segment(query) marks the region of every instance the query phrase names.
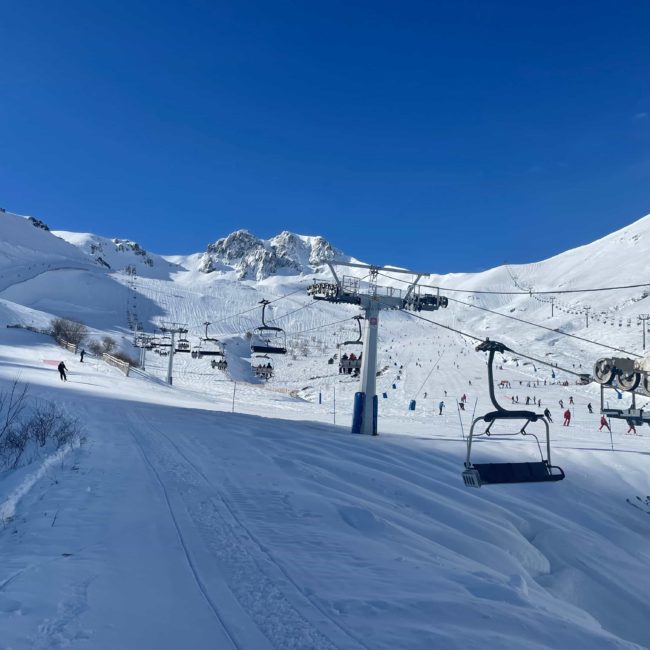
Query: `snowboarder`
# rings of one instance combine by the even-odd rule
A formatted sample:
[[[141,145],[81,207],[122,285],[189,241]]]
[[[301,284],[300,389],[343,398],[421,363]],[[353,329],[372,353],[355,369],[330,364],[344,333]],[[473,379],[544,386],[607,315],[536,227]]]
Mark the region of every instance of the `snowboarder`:
[[[552,419],[550,410],[547,407],[544,411],[544,415],[550,424],[551,423],[553,422]]]
[[[606,427],[611,434],[611,429],[607,420],[604,414],[602,415],[601,415],[599,431],[601,431],[603,427]]]
[[[67,376],[66,374],[67,368],[62,360],[58,365],[58,370],[60,374],[60,379],[63,381],[67,381]]]
[[[569,409],[567,409],[564,413],[564,419],[563,426],[569,426],[570,424],[571,417],[571,413]]]
[[[83,348],[80,353],[80,362],[83,363],[85,354],[85,350]]]
[[[464,411],[465,409],[465,403],[461,401],[460,403],[459,401],[459,405],[460,409]]]
[[[442,415],[443,410],[445,406],[444,401],[440,401],[439,406],[439,415]]]
[[[593,413],[593,409],[591,403],[588,403],[587,408],[589,413],[591,414]]]

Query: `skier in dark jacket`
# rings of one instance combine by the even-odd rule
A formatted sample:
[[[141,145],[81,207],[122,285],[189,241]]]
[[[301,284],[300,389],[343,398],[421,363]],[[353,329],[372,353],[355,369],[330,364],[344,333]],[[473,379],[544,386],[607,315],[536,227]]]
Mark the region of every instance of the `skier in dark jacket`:
[[[548,421],[548,422],[552,423],[552,419],[550,410],[547,407],[544,411],[544,415]]]
[[[86,354],[84,349],[83,348],[80,352],[80,362],[83,363],[85,354]]]
[[[58,365],[58,370],[60,374],[60,379],[63,381],[67,381],[67,379],[66,372],[67,368],[62,360]]]

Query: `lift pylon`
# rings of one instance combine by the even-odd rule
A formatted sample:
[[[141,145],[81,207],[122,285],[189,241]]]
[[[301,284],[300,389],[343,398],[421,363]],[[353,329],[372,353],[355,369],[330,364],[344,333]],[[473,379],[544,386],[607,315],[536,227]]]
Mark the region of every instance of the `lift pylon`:
[[[429,277],[424,273],[418,273],[408,270],[331,260],[322,260],[330,269],[334,282],[316,281],[308,288],[308,294],[316,300],[357,305],[363,310],[364,328],[361,374],[361,390],[355,394],[352,428],[352,432],[377,436],[378,410],[378,401],[376,393],[377,352],[379,319],[379,312],[386,309],[399,310],[409,309],[431,311],[447,306],[447,298],[438,294],[425,294],[415,290],[421,277]],[[379,272],[406,274],[415,276],[415,280],[411,283],[406,291],[378,284]],[[366,287],[357,277],[349,276],[338,277],[335,266],[343,266],[367,270],[370,278]]]

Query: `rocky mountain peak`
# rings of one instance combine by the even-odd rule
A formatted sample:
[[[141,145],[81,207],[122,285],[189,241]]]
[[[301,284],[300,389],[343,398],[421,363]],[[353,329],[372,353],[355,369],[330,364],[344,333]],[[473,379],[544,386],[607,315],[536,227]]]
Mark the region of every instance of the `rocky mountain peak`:
[[[208,246],[201,259],[200,268],[201,272],[210,273],[219,270],[235,270],[239,279],[254,279],[259,281],[276,274],[288,274],[311,273],[316,272],[319,259],[334,258],[339,252],[321,236],[305,236],[285,231],[267,240],[260,239],[246,230],[238,230]]]

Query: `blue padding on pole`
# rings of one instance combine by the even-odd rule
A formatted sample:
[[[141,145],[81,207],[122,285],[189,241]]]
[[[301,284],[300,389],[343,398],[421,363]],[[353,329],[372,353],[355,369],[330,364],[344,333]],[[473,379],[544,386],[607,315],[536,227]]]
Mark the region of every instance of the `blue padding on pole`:
[[[377,395],[374,395],[373,398],[373,435],[377,435],[378,412],[378,399]]]
[[[409,405],[409,409],[410,411],[414,411],[416,408],[416,400],[410,400]]]
[[[363,411],[365,398],[365,393],[361,392],[356,392],[354,398],[353,416],[352,427],[352,433],[361,433],[361,428],[363,415]]]
[[[383,392],[382,395],[384,399],[387,399],[388,395],[386,392]]]

